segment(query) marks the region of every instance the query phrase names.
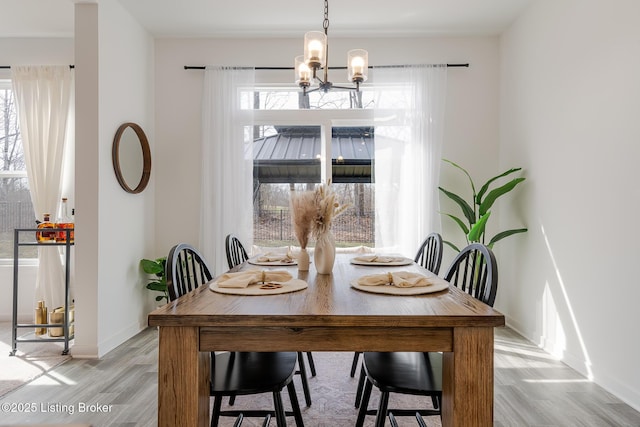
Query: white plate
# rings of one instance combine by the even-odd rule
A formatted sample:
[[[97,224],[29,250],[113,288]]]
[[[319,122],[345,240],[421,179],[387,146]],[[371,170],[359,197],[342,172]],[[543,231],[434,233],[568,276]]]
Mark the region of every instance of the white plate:
[[[350,263],[355,265],[372,266],[401,266],[413,264],[414,262],[412,259],[404,257],[402,260],[387,262],[378,262],[374,261],[370,262],[356,259],[358,257],[354,257],[350,259]],[[384,254],[380,256],[385,256]]]
[[[305,289],[309,286],[306,281],[298,279],[292,279],[286,282],[272,282],[284,285],[280,288],[274,289],[260,289],[261,284],[250,285],[244,288],[235,288],[219,287],[217,282],[210,283],[209,287],[212,291],[223,294],[240,295],[250,295],[254,296],[267,295],[274,295],[288,293]]]
[[[367,292],[374,293],[396,295],[419,295],[437,292],[448,289],[450,283],[439,277],[435,284],[429,286],[409,287],[398,287],[390,285],[381,285],[375,286],[359,285],[356,280],[351,281],[350,283],[353,288]]]
[[[266,266],[293,266],[297,265],[297,259],[293,258],[290,262],[286,262],[281,260],[277,261],[258,261],[258,259],[262,256],[258,256],[248,260],[248,263],[253,265]]]

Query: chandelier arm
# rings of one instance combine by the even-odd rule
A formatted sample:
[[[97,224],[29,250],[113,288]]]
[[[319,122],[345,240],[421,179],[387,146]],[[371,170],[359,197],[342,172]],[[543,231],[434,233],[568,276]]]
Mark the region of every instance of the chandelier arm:
[[[359,89],[359,87],[357,86],[353,87],[349,87],[336,85],[332,85],[332,88],[335,89],[347,90],[358,91]]]
[[[320,77],[317,74],[317,69],[315,68],[313,68],[313,80],[315,80],[322,84],[324,84],[327,82],[326,75],[326,71],[323,70],[323,73],[325,77],[324,80]]]
[[[328,79],[327,81],[326,77],[325,78],[324,80],[321,78],[317,76],[314,76],[315,79],[320,85],[324,85],[328,83]],[[324,75],[326,76],[326,74]]]

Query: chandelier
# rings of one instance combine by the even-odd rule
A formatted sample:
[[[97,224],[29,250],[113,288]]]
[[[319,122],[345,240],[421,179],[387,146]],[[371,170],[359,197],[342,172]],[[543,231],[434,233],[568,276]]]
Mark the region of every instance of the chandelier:
[[[328,79],[328,30],[329,26],[328,9],[328,0],[324,0],[324,12],[323,31],[311,31],[306,33],[304,37],[304,55],[296,56],[295,63],[296,83],[302,88],[304,95],[320,90],[326,93],[332,89],[352,90],[359,92],[360,84],[367,80],[368,64],[368,51],[361,49],[353,49],[347,52],[347,62],[348,80],[353,83],[355,87],[348,87],[333,85]],[[313,89],[309,89],[315,81],[319,85]],[[319,76],[319,69],[322,69],[322,77]]]

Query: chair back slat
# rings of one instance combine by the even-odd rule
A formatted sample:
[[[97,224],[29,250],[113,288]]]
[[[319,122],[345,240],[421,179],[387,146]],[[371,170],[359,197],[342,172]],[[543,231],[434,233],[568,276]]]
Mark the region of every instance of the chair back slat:
[[[441,265],[443,250],[443,244],[441,235],[437,233],[430,233],[425,239],[421,245],[415,257],[414,261],[418,264],[437,275],[439,272]]]
[[[498,278],[497,261],[492,251],[486,246],[479,243],[472,243],[461,251],[452,262],[444,278],[455,286],[483,302],[488,305],[493,306],[496,297]]]
[[[244,247],[238,238],[232,234],[226,236],[225,242],[225,246],[228,265],[230,270],[231,269],[244,262],[249,258],[247,253]]]
[[[166,267],[166,272],[167,285],[170,301],[172,301],[196,289],[211,280],[213,276],[206,262],[199,252],[191,245],[184,243],[180,243],[172,248],[167,258]]]

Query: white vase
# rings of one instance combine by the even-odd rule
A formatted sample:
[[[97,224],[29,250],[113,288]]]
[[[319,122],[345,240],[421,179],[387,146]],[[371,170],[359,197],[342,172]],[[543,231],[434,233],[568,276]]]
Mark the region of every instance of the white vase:
[[[335,255],[336,251],[335,246],[335,240],[332,232],[330,230],[317,237],[314,253],[314,262],[318,274],[331,274],[335,260]]]
[[[306,249],[307,248],[301,248],[297,261],[299,271],[305,271],[303,272],[309,271],[310,259],[309,254]]]

